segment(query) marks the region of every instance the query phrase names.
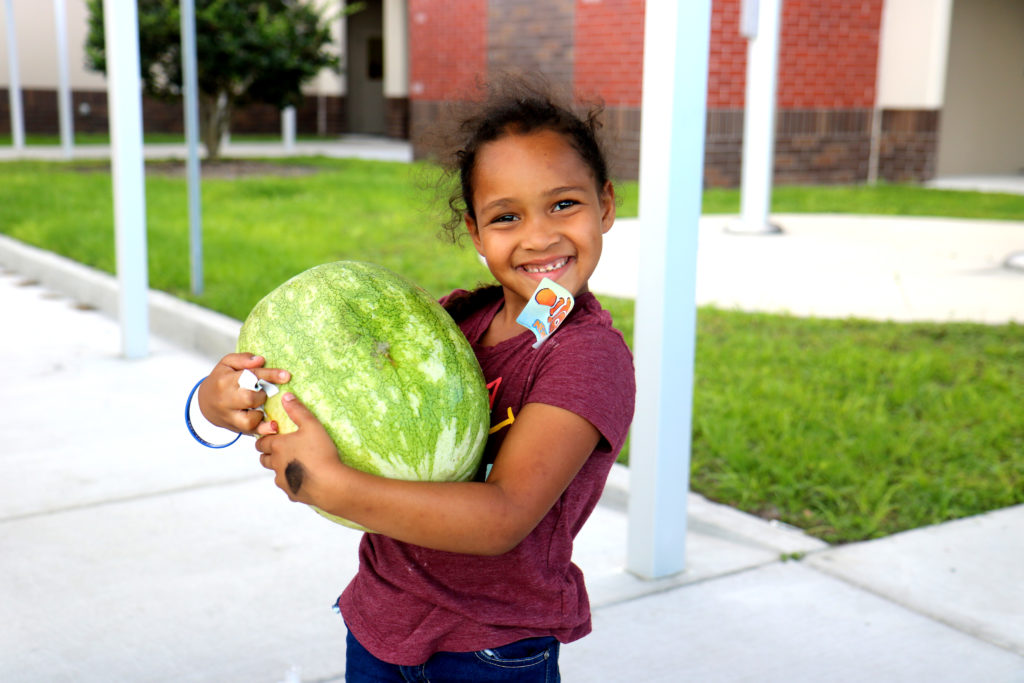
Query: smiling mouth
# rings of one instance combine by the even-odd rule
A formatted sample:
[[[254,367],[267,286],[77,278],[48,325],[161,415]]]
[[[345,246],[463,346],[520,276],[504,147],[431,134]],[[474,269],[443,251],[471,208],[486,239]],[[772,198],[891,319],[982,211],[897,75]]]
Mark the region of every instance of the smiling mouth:
[[[535,274],[541,274],[555,271],[567,265],[569,261],[569,257],[564,257],[547,264],[539,265],[522,265],[522,269],[528,273]]]

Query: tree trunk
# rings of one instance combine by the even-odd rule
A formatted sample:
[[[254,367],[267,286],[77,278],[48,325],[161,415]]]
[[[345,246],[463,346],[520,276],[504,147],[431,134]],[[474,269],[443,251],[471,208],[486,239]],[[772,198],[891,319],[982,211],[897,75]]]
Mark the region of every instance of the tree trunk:
[[[199,114],[200,136],[206,149],[208,160],[219,160],[219,151],[221,142],[227,130],[231,112],[229,100],[223,93],[213,94],[199,92]]]

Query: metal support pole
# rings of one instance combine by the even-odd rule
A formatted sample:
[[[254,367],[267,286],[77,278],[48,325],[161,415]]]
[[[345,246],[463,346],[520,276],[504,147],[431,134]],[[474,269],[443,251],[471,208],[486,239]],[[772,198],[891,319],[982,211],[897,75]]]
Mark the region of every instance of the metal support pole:
[[[142,123],[141,90],[137,10],[135,0],[103,0],[104,11],[114,208],[116,239],[116,257],[119,285],[119,308],[124,356],[131,359],[148,356],[148,280]]]
[[[198,148],[199,142],[198,107],[198,86],[195,25],[194,0],[180,0],[181,20],[181,44],[183,71],[183,96],[184,122],[187,150],[186,165],[190,246],[191,293],[196,296],[202,295],[204,289],[200,167]]]
[[[284,150],[290,153],[295,151],[296,131],[296,111],[294,106],[288,106],[281,110],[282,135]]]
[[[7,40],[9,81],[8,87],[12,142],[13,149],[20,151],[24,149],[25,141],[24,118],[17,45],[15,20],[13,6],[13,0],[4,0],[4,4]]]
[[[647,3],[645,19],[640,168],[640,277],[635,312],[635,358],[637,381],[637,402],[631,442],[627,569],[644,578],[653,579],[681,572],[685,566],[686,511],[689,477],[696,322],[696,260],[699,215],[701,211],[708,60],[710,37],[711,0]]]
[[[58,91],[58,103],[60,134],[62,153],[65,158],[71,158],[73,154],[74,140],[72,110],[72,103],[69,74],[67,42],[66,0],[53,0],[55,21],[59,86]]]
[[[741,214],[738,222],[727,227],[728,232],[747,234],[770,234],[782,232],[779,227],[769,222],[773,178],[778,49],[782,0],[743,0],[742,27],[748,39],[744,117],[744,132],[742,153]]]

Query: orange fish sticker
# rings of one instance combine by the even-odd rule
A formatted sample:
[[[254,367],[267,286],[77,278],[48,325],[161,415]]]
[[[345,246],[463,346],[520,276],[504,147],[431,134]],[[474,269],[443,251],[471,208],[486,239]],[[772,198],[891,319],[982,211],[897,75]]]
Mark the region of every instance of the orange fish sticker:
[[[571,311],[574,305],[574,298],[568,290],[548,278],[544,278],[534,292],[524,309],[517,318],[517,323],[531,330],[537,339],[532,348],[537,348],[549,337],[555,332]]]

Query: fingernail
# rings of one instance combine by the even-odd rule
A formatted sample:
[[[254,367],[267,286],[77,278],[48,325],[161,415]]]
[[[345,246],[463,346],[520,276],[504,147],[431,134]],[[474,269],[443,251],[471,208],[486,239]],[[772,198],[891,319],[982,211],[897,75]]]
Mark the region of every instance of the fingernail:
[[[284,382],[289,380],[289,373],[286,371],[280,371],[279,376],[280,380]]]
[[[292,393],[288,392],[283,396],[283,400],[286,401],[292,401],[295,399],[295,395]]]

